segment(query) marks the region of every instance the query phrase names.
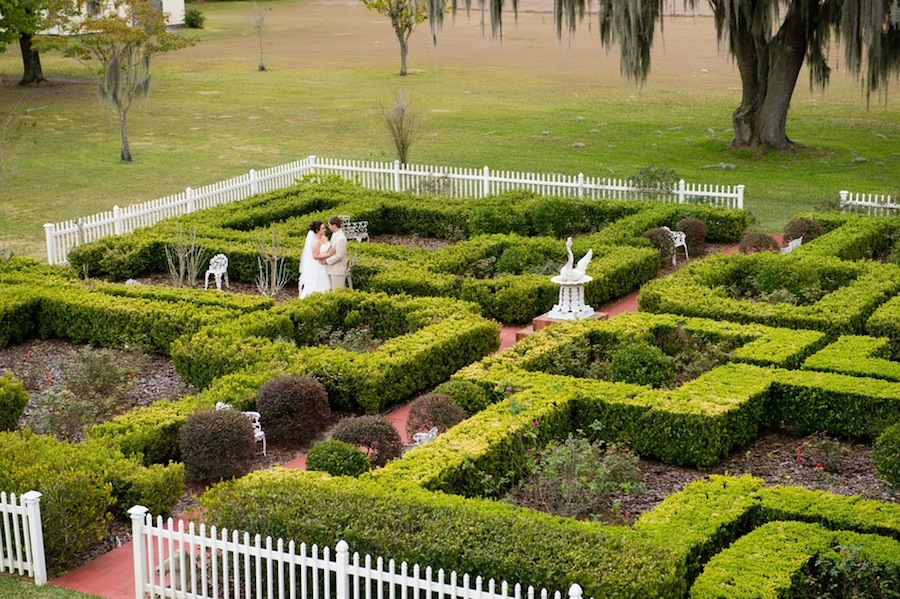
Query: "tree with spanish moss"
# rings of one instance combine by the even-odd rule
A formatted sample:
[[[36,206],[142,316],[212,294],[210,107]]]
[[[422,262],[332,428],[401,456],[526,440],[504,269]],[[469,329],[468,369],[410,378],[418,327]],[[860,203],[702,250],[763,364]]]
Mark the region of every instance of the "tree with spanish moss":
[[[842,47],[846,69],[859,80],[868,104],[873,93],[886,95],[890,77],[900,75],[900,0],[706,0],[713,11],[713,21],[720,44],[737,64],[742,84],[741,103],[732,115],[734,135],[731,147],[788,150],[795,148],[787,135],[786,126],[791,98],[804,62],[808,65],[811,87],[826,88],[831,74],[829,51],[833,45]],[[664,0],[596,0],[601,43],[607,51],[617,44],[620,48],[620,69],[626,77],[640,85],[648,79],[656,24],[663,20]],[[589,12],[590,0],[553,0],[557,35],[561,37],[564,27],[571,35]],[[502,31],[502,12],[505,0],[485,0],[489,2],[492,30],[496,36]],[[427,3],[429,19],[434,29],[440,27],[446,0],[422,0]],[[684,0],[685,6],[695,8],[700,0]]]
[[[90,0],[93,4],[86,17],[72,20],[66,24],[69,35],[49,40],[46,46],[62,50],[65,55],[84,61],[96,60],[99,65],[98,91],[100,98],[116,111],[120,122],[121,147],[120,160],[132,162],[129,138],[127,115],[135,100],[145,99],[149,94],[151,78],[150,61],[152,56],[180,49],[193,44],[195,40],[167,30],[165,15],[146,0],[109,0],[98,7],[97,0]]]

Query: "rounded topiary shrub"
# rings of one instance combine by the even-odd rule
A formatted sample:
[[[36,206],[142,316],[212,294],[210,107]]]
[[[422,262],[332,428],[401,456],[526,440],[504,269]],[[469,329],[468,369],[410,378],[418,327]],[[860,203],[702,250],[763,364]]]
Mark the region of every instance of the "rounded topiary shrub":
[[[776,251],[780,248],[778,243],[770,234],[759,232],[751,232],[743,235],[740,242],[739,247],[740,252],[746,254],[769,251]]]
[[[302,446],[312,441],[331,424],[331,414],[327,393],[323,385],[313,377],[290,375],[273,379],[260,388],[257,397],[257,409],[260,413],[260,421],[269,441],[294,446]]]
[[[894,486],[900,488],[900,423],[887,427],[877,439],[873,448],[873,463],[877,474]]]
[[[660,260],[664,263],[671,261],[674,251],[674,243],[670,232],[660,227],[649,229],[642,234],[642,237],[649,239],[651,243],[660,253]]]
[[[644,343],[633,343],[612,351],[609,361],[608,375],[611,381],[653,386],[657,388],[667,385],[673,381],[675,376],[675,367],[674,360],[657,347]]]
[[[333,438],[363,449],[373,467],[383,467],[389,460],[401,457],[403,449],[402,441],[398,432],[392,423],[385,416],[375,415],[362,416],[346,418],[337,423],[333,433]]]
[[[29,396],[22,382],[14,379],[11,373],[8,373],[4,376],[0,377],[0,431],[11,431],[17,428],[18,421],[29,401]]]
[[[821,225],[817,220],[809,218],[795,218],[787,223],[784,227],[782,233],[784,242],[788,243],[793,240],[802,237],[804,243],[811,241],[823,233]]]
[[[370,470],[371,465],[366,455],[357,447],[345,442],[336,440],[330,440],[316,444],[309,452],[306,459],[306,469],[313,471],[322,471],[334,476],[347,476],[356,477]]]
[[[443,383],[434,389],[434,393],[438,393],[452,397],[456,403],[462,407],[468,417],[483,410],[492,404],[490,393],[478,384],[468,381],[454,380]]]
[[[466,416],[464,410],[451,396],[437,393],[428,393],[417,398],[411,402],[410,408],[407,420],[407,434],[410,439],[415,433],[428,431],[433,427],[437,427],[439,432],[443,432],[464,420]]]
[[[237,478],[248,473],[256,457],[257,447],[253,426],[249,418],[241,412],[233,409],[203,409],[189,415],[179,432],[180,452],[185,468],[185,475],[188,479],[200,482],[216,482],[224,479]]]
[[[678,221],[676,225],[676,229],[685,233],[686,241],[689,253],[693,256],[700,256],[705,251],[707,235],[706,227],[702,220],[694,217],[687,217]]]

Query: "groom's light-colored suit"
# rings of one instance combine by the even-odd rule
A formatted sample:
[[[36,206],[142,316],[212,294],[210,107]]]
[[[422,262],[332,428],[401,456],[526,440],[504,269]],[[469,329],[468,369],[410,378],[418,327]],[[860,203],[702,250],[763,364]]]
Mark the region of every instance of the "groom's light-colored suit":
[[[335,253],[326,259],[326,271],[330,278],[332,289],[346,288],[346,262],[348,242],[343,230],[339,229],[333,232],[331,239],[331,244],[334,249]]]

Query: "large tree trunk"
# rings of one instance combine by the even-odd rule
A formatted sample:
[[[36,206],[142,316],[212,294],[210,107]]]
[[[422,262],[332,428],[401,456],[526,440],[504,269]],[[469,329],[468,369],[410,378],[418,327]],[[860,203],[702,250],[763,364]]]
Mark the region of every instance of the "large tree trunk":
[[[792,145],[786,133],[786,122],[791,99],[806,52],[806,37],[802,32],[805,22],[802,11],[797,8],[797,2],[793,2],[778,33],[769,39],[765,37],[766,31],[754,31],[753,21],[743,14],[731,15],[729,37],[732,52],[736,60],[742,80],[742,102],[733,114],[734,137],[731,147],[740,148],[745,147],[765,149],[792,150]]]
[[[39,83],[46,80],[43,75],[39,52],[33,50],[31,44],[32,38],[32,34],[22,34],[19,41],[23,63],[23,76],[18,85],[25,85],[31,83]]]
[[[400,41],[400,53],[401,61],[400,76],[407,76],[407,64],[408,44],[406,40],[402,39]]]
[[[407,31],[404,27],[401,21],[401,13],[396,13],[392,15],[392,23],[400,48],[401,66],[399,76],[407,76],[407,65],[408,43],[408,39],[412,31],[411,30]]]
[[[120,124],[121,128],[121,146],[120,159],[125,162],[132,162],[132,157],[130,153],[130,148],[127,123],[127,111],[119,107]]]

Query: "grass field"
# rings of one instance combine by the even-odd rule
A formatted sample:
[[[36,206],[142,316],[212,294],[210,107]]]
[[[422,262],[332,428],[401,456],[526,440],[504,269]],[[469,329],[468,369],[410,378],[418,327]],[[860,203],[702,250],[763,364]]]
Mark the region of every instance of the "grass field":
[[[93,595],[89,595],[54,586],[44,586],[40,587],[36,586],[30,581],[26,581],[17,579],[8,575],[0,575],[0,597],[12,599],[91,599],[96,597]]]
[[[839,190],[896,195],[900,189],[900,110],[895,82],[892,102],[874,101],[868,112],[857,83],[841,71],[842,57],[835,51],[833,81],[824,94],[809,91],[803,72],[789,113],[788,132],[801,148],[797,155],[730,151],[730,115],[741,99],[739,77],[729,58],[718,55],[714,29],[709,18],[670,18],[658,40],[649,81],[639,90],[620,77],[617,52],[606,56],[599,43],[596,24],[584,25],[573,39],[556,40],[550,13],[528,12],[507,16],[502,42],[482,30],[479,12],[448,19],[433,48],[426,24],[413,34],[409,58],[410,76],[399,78],[399,52],[389,22],[353,0],[261,2],[268,25],[263,35],[265,71],[257,71],[260,51],[250,2],[196,4],[208,19],[197,46],[154,59],[152,95],[145,104],[132,109],[129,120],[134,163],[119,163],[118,122],[98,102],[90,68],[52,55],[42,57],[47,83],[25,88],[17,86],[22,64],[15,44],[0,59],[0,123],[13,114],[19,126],[3,135],[0,178],[0,240],[11,239],[18,254],[45,257],[42,225],[155,198],[311,155],[364,160],[393,160],[394,155],[379,115],[402,89],[418,111],[421,136],[411,152],[410,162],[513,170],[628,177],[647,164],[666,165],[690,182],[746,186],[746,207],[755,215],[758,229],[776,231],[795,212],[837,197]]]

